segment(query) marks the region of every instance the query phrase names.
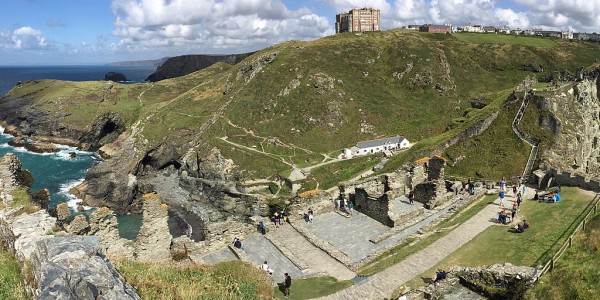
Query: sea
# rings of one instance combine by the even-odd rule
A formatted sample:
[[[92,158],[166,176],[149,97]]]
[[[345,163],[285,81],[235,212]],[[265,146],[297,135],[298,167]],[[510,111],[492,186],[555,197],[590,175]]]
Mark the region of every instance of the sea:
[[[23,167],[31,172],[34,180],[31,191],[36,191],[45,188],[49,190],[51,197],[50,208],[62,203],[68,203],[74,212],[80,199],[68,193],[71,188],[83,182],[86,172],[95,164],[100,162],[101,158],[96,154],[92,152],[81,151],[73,147],[61,145],[57,145],[60,151],[55,153],[46,153],[42,154],[30,152],[23,148],[7,145],[13,136],[4,133],[4,128],[0,127],[0,158],[7,153],[14,153],[21,161]],[[130,83],[143,82],[147,76],[156,71],[154,66],[107,66],[103,65],[93,66],[87,66],[0,66],[0,96],[4,95],[20,81],[44,79],[54,79],[74,81],[91,81],[102,80],[107,72],[122,72]],[[118,217],[120,236],[133,240],[141,225],[141,216],[132,215]],[[84,207],[88,212],[94,209],[90,207]],[[71,157],[71,153],[76,153],[75,157]]]
[[[48,79],[52,79],[74,81],[90,81],[103,80],[106,73],[111,72],[119,72],[124,74],[130,83],[143,82],[145,78],[154,72],[156,68],[155,66],[119,66],[97,65],[70,65],[68,66],[0,66],[0,96],[4,95],[15,86],[17,82],[31,80]]]

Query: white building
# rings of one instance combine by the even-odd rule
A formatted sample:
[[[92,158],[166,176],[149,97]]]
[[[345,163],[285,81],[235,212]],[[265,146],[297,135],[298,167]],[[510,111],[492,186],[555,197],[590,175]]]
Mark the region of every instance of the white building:
[[[345,158],[376,153],[381,153],[385,151],[389,151],[399,149],[406,149],[411,146],[408,140],[401,136],[396,136],[394,137],[367,141],[359,142],[353,147],[344,149],[343,155]]]

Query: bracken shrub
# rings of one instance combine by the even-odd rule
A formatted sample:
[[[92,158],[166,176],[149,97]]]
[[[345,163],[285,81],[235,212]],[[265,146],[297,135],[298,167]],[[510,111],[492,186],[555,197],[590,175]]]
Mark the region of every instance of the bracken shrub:
[[[135,287],[140,296],[144,299],[227,299],[273,299],[272,285],[267,275],[251,265],[236,261],[223,262],[214,266],[198,265],[182,266],[172,263],[145,263],[130,261],[117,261],[116,264],[119,270],[130,284]]]

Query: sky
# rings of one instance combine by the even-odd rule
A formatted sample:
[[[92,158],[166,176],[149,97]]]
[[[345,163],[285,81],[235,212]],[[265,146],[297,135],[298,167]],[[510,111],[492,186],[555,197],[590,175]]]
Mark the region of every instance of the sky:
[[[383,30],[414,24],[432,23],[437,24],[450,23],[456,26],[472,24],[507,26],[514,28],[536,28],[585,32],[600,32],[600,0],[307,0],[303,1],[295,0],[0,0],[0,65],[38,65],[99,64],[118,61],[153,59],[188,54],[228,54],[254,51],[288,40],[312,40],[335,33],[335,14],[359,7],[373,7],[381,10],[381,26]]]

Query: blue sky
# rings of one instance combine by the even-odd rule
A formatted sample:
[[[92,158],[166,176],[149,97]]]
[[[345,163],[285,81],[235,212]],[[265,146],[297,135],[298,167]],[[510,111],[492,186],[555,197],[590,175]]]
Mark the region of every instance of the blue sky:
[[[437,23],[497,25],[524,28],[565,29],[590,32],[600,32],[600,0],[575,1],[571,0],[305,0],[51,0],[0,0],[0,65],[39,65],[104,63],[113,61],[150,59],[194,53],[218,54],[235,53],[257,50],[273,44],[292,39],[309,40],[333,34],[335,14],[356,7],[370,6],[381,9],[383,30],[410,24]]]

